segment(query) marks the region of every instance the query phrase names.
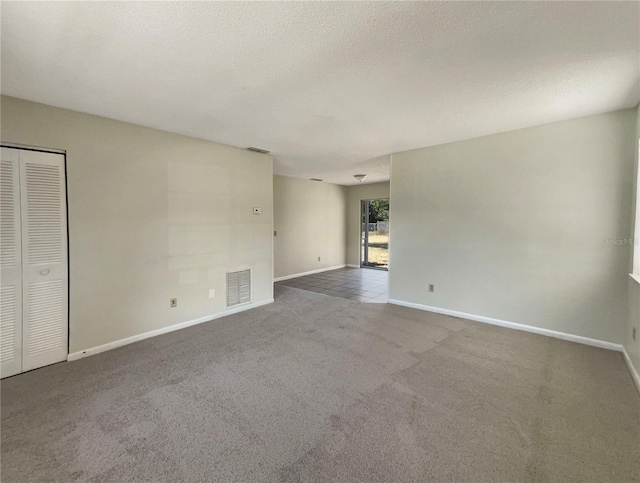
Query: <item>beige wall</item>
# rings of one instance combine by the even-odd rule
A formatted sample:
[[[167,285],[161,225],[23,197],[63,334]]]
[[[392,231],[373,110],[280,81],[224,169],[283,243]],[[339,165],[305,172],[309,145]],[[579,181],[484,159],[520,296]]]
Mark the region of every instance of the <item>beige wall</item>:
[[[390,298],[434,307],[463,312],[618,343],[622,343],[627,316],[628,274],[630,262],[630,248],[608,245],[603,240],[629,238],[631,233],[635,138],[635,110],[626,110],[395,154],[392,159],[390,218],[392,222],[390,288]],[[428,293],[427,286],[435,283],[436,293]]]
[[[640,210],[635,209],[635,235],[634,240],[636,249],[633,266],[633,272],[639,279],[628,278],[628,301],[629,305],[628,318],[624,335],[624,346],[629,357],[637,372],[640,372]],[[634,193],[637,197],[638,181],[640,173],[640,168],[638,163],[640,136],[640,105],[636,109],[636,125],[634,150],[635,156],[635,168],[636,172],[634,188]],[[636,329],[636,341],[633,340],[632,333],[634,326]],[[633,207],[636,208],[637,204],[634,197]],[[633,250],[632,245],[628,249]]]
[[[346,187],[338,185],[282,176],[273,176],[274,192],[274,228],[277,232],[274,242],[274,276],[277,278],[332,267],[345,265],[345,227]]]
[[[272,300],[272,157],[205,141],[7,97],[1,97],[1,134],[3,142],[66,150],[68,175],[70,271],[70,352],[75,352],[186,321],[225,312],[225,276],[227,270],[249,267],[253,268],[253,303]],[[169,309],[170,297],[178,297],[178,308]],[[262,216],[252,215],[252,207],[262,207]],[[210,287],[217,291],[214,299],[207,298]]]
[[[364,184],[360,184],[347,187],[347,237],[346,241],[347,253],[347,264],[351,265],[360,266],[360,247],[361,229],[360,225],[361,207],[361,200],[368,200],[389,198],[390,192],[390,182],[382,182],[384,183]],[[390,219],[390,246],[394,238],[393,231],[393,220]],[[389,261],[391,266],[392,260]]]

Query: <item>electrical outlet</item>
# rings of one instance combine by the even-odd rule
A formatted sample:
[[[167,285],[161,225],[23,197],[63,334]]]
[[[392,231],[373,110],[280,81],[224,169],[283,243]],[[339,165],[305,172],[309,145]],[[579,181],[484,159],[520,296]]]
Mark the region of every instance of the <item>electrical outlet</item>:
[[[633,327],[632,330],[632,335],[633,341],[636,341],[636,327]]]
[[[214,299],[215,297],[215,289],[209,289],[209,293],[208,295],[209,299]]]
[[[429,292],[435,292],[435,285],[433,284],[429,284],[428,286]]]
[[[174,308],[177,307],[177,298],[171,298],[170,301],[170,308]]]
[[[319,262],[320,260],[321,262],[321,257],[320,256],[317,257]]]

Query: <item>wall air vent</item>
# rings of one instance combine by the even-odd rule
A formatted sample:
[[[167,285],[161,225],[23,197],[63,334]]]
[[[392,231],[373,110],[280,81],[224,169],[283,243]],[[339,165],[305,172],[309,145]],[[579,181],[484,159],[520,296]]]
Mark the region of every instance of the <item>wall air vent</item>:
[[[247,147],[246,149],[250,151],[257,152],[263,154],[269,154],[270,152],[270,151],[263,149],[255,147]]]
[[[232,272],[227,272],[227,307],[231,307],[251,302],[252,296],[251,270],[249,269]]]

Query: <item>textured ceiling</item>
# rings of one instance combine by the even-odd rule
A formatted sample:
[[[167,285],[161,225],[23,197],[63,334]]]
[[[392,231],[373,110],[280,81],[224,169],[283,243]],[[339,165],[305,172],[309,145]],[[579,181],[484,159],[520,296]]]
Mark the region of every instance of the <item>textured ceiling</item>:
[[[238,146],[256,146],[273,151],[276,173],[354,185],[353,173],[368,173],[367,182],[388,179],[388,153],[469,138],[634,106],[638,102],[639,42],[638,2],[318,2],[41,2],[6,2],[2,2],[2,93],[18,97]]]

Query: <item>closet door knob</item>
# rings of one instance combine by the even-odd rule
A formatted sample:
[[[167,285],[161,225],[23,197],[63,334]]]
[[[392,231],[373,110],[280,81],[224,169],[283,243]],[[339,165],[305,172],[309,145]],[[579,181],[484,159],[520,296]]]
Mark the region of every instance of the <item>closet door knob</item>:
[[[51,272],[50,271],[49,269],[44,269],[40,271],[40,274],[43,275],[47,275]]]

